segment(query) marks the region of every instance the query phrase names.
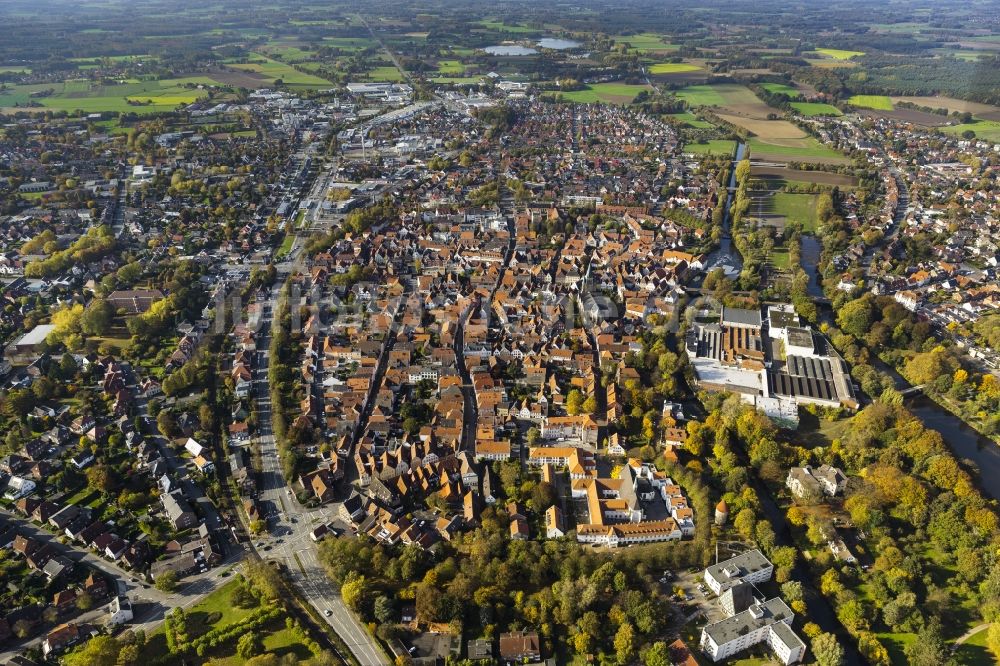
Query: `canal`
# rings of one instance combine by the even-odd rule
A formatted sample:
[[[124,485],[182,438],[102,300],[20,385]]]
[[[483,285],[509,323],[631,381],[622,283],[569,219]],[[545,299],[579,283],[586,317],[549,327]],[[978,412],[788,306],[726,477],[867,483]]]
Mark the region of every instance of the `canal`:
[[[742,269],[743,262],[740,253],[732,244],[731,227],[731,216],[730,211],[736,185],[736,166],[746,153],[746,144],[741,142],[737,146],[734,160],[731,166],[727,188],[727,196],[725,202],[725,211],[719,247],[709,255],[706,265],[706,272],[716,268],[723,268],[727,276],[732,278],[738,275]]]

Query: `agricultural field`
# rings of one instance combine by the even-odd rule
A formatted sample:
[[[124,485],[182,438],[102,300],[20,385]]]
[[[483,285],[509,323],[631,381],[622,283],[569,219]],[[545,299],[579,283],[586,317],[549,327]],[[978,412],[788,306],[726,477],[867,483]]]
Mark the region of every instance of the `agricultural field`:
[[[848,99],[848,103],[855,107],[879,110],[892,111],[894,107],[892,101],[888,96],[882,95],[853,95]]]
[[[558,93],[564,100],[583,103],[599,102],[617,104],[629,104],[639,92],[652,89],[646,85],[614,83],[598,83],[589,85],[582,90]]]
[[[721,107],[732,114],[752,118],[766,119],[767,115],[775,111],[761,100],[746,86],[738,84],[710,84],[690,86],[678,90],[675,94],[692,106],[710,106]]]
[[[837,164],[848,163],[848,158],[836,151],[823,145],[812,137],[806,136],[799,139],[784,139],[782,143],[778,143],[778,139],[766,140],[760,137],[750,137],[748,144],[750,148],[752,157],[784,162],[791,161],[816,162],[820,163]]]
[[[357,37],[323,37],[323,44],[346,51],[359,51],[377,45],[374,41],[369,38]]]
[[[696,71],[703,69],[697,65],[689,63],[656,63],[649,68],[649,74],[669,74],[682,73]]]
[[[540,32],[539,30],[519,24],[510,25],[506,24],[499,20],[493,19],[488,20],[479,20],[476,24],[488,30],[498,32],[513,33],[517,34],[534,33]]]
[[[985,120],[1000,120],[1000,107],[943,96],[894,96],[890,98],[893,103],[900,102],[910,103],[935,109],[944,108],[951,112],[956,112],[960,113],[969,112]]]
[[[756,180],[766,182],[769,189],[779,189],[786,184],[805,184],[814,183],[827,186],[836,186],[842,189],[856,187],[857,179],[849,175],[824,171],[791,169],[787,167],[754,165],[752,169],[752,177]]]
[[[843,115],[841,111],[832,105],[824,103],[800,102],[790,102],[791,106],[799,113],[804,116],[810,117],[817,116],[838,116]]]
[[[814,51],[835,60],[849,60],[852,58],[865,55],[865,52],[827,48],[818,48]]]
[[[648,53],[670,51],[675,51],[679,49],[679,45],[672,44],[665,42],[661,36],[653,33],[641,33],[636,35],[616,36],[612,38],[616,44],[627,43],[631,48],[639,52]]]
[[[206,96],[208,92],[195,86],[217,86],[220,82],[204,76],[194,76],[181,78],[131,82],[114,85],[102,85],[85,80],[73,79],[61,83],[13,86],[0,91],[0,107],[22,106],[34,102],[46,108],[69,111],[80,110],[90,113],[112,111],[142,114],[174,110],[179,105],[189,104]],[[32,97],[32,93],[50,91],[51,95]]]
[[[719,155],[723,156],[728,155],[732,156],[734,154],[736,145],[734,141],[730,140],[711,140],[704,143],[689,143],[684,145],[683,152],[701,155]]]
[[[778,93],[785,94],[791,97],[796,97],[802,92],[795,87],[786,84],[776,83],[764,83],[760,86],[771,93]]]
[[[469,85],[478,84],[482,82],[482,76],[471,76],[467,77],[457,76],[441,76],[439,77],[434,77],[430,79],[432,82],[440,84]]]
[[[322,87],[330,85],[328,81],[317,76],[302,72],[285,63],[269,58],[254,58],[249,63],[234,63],[227,66],[240,70],[258,74],[269,83],[280,79],[286,85],[293,87],[307,88],[312,87]]]

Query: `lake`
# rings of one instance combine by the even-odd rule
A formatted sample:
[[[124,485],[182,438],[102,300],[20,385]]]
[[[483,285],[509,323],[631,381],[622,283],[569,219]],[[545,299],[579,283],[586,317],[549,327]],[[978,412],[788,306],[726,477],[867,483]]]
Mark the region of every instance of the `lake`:
[[[498,56],[525,56],[539,53],[536,49],[517,45],[495,45],[486,47],[482,50],[491,55]]]
[[[583,45],[579,42],[572,40],[553,38],[543,38],[538,41],[537,45],[542,48],[561,50],[577,48]]]

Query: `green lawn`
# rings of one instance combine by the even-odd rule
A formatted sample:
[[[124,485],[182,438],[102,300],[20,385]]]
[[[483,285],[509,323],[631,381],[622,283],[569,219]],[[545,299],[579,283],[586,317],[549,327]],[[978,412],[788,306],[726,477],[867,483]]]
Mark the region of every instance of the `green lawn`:
[[[566,101],[585,103],[599,102],[625,104],[630,103],[635,96],[641,91],[650,89],[648,85],[613,83],[599,83],[585,86],[583,90],[557,93]]]
[[[958,647],[955,653],[956,661],[963,666],[985,666],[997,663],[997,659],[990,651],[987,645],[987,639],[988,629],[984,629],[971,636],[968,640]]]
[[[702,68],[696,65],[688,63],[659,63],[652,65],[649,69],[650,74],[668,74],[688,72],[701,70]]]
[[[887,649],[891,663],[900,665],[907,664],[908,661],[904,653],[905,647],[916,640],[916,634],[910,633],[896,633],[885,632],[875,634]]]
[[[292,86],[313,87],[322,87],[331,85],[328,81],[317,76],[300,71],[285,63],[270,58],[256,57],[248,63],[239,63],[228,65],[233,68],[260,73],[267,78],[275,80],[281,79],[284,84]]]
[[[775,268],[781,270],[786,270],[789,268],[790,260],[789,252],[787,248],[775,248],[771,253],[769,259]]]
[[[816,195],[810,194],[801,194],[778,192],[769,197],[773,202],[773,214],[784,216],[788,222],[802,222],[804,232],[811,233],[815,232],[817,226],[816,213]],[[787,267],[787,255],[785,261]]]
[[[704,155],[733,155],[735,150],[735,142],[731,140],[711,140],[705,143],[689,143],[684,146],[683,152]]]
[[[615,44],[627,43],[634,49],[641,52],[674,51],[680,49],[679,45],[672,44],[665,42],[661,36],[653,33],[641,33],[636,35],[618,36],[613,37]]]
[[[820,158],[840,158],[846,160],[845,156],[810,137],[802,140],[808,145],[798,146],[790,146],[768,143],[756,137],[751,137],[748,142],[752,155],[772,155],[785,157]]]
[[[805,116],[838,116],[843,115],[841,111],[832,105],[824,103],[796,102],[791,102],[791,106],[799,113]]]
[[[380,66],[371,70],[368,74],[371,79],[377,81],[398,82],[403,80],[403,76],[395,66],[390,65],[386,66]]]
[[[941,127],[942,131],[959,136],[963,133],[968,130],[975,132],[976,138],[994,142],[1000,142],[1000,121],[992,121],[975,119],[973,122],[953,126]]]
[[[481,82],[482,78],[481,76],[464,77],[453,77],[446,76],[442,77],[435,77],[430,80],[434,82],[442,84],[455,84],[459,85],[464,84],[477,84]]]
[[[457,60],[439,60],[437,71],[442,74],[447,75],[463,74],[465,70],[464,64]]]
[[[816,52],[837,60],[847,60],[857,56],[861,56],[865,55],[865,52],[827,48],[816,48]]]
[[[865,108],[877,110],[885,110],[890,111],[894,109],[892,101],[888,96],[882,95],[853,95],[848,99],[848,103],[859,108]]]
[[[713,127],[712,123],[702,120],[690,112],[684,112],[682,113],[668,114],[669,116],[694,128],[709,128]]]

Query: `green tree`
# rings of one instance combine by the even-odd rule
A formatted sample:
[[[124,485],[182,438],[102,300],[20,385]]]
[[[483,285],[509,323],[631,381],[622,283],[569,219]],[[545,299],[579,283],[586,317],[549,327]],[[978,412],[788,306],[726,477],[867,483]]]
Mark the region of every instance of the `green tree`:
[[[167,571],[159,575],[154,582],[154,587],[161,592],[172,593],[176,591],[179,579],[176,573],[171,571]]]
[[[573,389],[567,394],[566,403],[566,410],[569,415],[576,415],[580,414],[584,400],[582,393],[578,389]]]
[[[82,314],[80,320],[81,329],[84,334],[94,336],[104,336],[110,328],[115,314],[114,307],[107,301],[103,299],[95,298]]]
[[[245,660],[257,656],[262,650],[262,645],[260,640],[255,632],[251,631],[246,633],[241,636],[237,644],[236,652],[239,657]]]
[[[664,641],[657,641],[646,651],[643,660],[644,666],[671,666],[669,646]]]
[[[346,581],[341,587],[341,597],[346,605],[356,612],[360,610],[364,598],[367,591],[367,588],[364,576],[357,576]]]
[[[99,635],[86,642],[83,647],[67,654],[61,661],[67,666],[114,666],[118,663],[121,644],[114,637]]]
[[[636,650],[635,641],[635,633],[632,625],[628,622],[623,622],[619,628],[615,636],[614,643],[616,657],[619,664],[629,664],[635,657]]]
[[[811,648],[816,661],[819,666],[839,666],[843,663],[845,656],[845,652],[836,636],[830,633],[823,632],[812,638],[811,643]]]

